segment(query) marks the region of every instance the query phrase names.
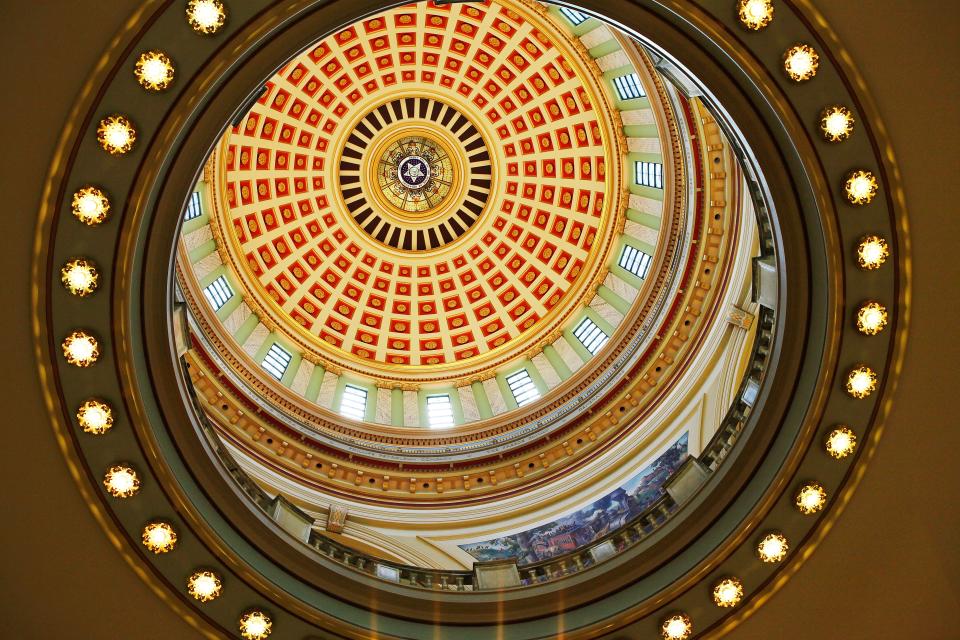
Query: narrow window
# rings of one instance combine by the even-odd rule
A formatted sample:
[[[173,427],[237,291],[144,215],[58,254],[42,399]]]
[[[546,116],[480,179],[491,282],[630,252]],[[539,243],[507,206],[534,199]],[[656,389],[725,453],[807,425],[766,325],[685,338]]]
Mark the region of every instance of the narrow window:
[[[636,183],[639,185],[662,189],[663,187],[663,167],[661,163],[655,163],[639,161],[635,163]]]
[[[651,256],[643,252],[628,244],[624,244],[618,265],[642,279],[646,277],[652,260]]]
[[[229,299],[233,297],[234,293],[224,276],[220,276],[204,289],[204,293],[208,300],[215,310],[220,310]]]
[[[340,406],[340,414],[348,418],[360,421],[364,420],[366,413],[366,406],[368,393],[366,389],[349,384],[345,386]]]
[[[449,395],[444,394],[442,395],[431,395],[427,397],[427,412],[428,426],[431,428],[448,428],[454,426],[454,420],[452,403]]]
[[[527,370],[524,369],[506,377],[507,383],[519,407],[540,398],[540,394],[535,385]]]
[[[291,361],[292,357],[290,353],[275,343],[270,348],[263,360],[262,365],[270,374],[278,380],[281,380]]]
[[[621,100],[626,100],[644,97],[646,95],[640,82],[639,76],[635,73],[625,75],[614,78],[614,83],[617,92]]]
[[[199,192],[193,192],[188,202],[184,217],[185,220],[192,220],[202,216],[201,200]]]
[[[590,318],[585,317],[574,330],[574,335],[593,356],[606,344],[608,337]]]
[[[559,9],[560,13],[574,26],[578,26],[587,20],[589,16],[581,12],[564,7]]]

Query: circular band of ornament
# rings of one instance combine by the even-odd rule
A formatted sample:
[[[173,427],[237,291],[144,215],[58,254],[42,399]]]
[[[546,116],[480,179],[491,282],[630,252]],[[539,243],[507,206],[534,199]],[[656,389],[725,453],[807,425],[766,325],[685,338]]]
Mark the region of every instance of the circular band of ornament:
[[[391,100],[374,108],[356,124],[344,143],[339,164],[339,189],[345,205],[354,221],[368,236],[385,245],[404,251],[426,252],[443,247],[462,237],[477,222],[488,204],[492,181],[491,156],[484,138],[476,125],[454,107],[433,98],[418,97]]]
[[[226,470],[211,460],[170,339],[170,257],[180,221],[168,213],[183,206],[200,168],[196,164],[261,80],[312,38],[372,15],[380,0],[276,1],[267,13],[253,3],[207,1],[207,28],[187,47],[191,29],[180,4],[146,3],[108,53],[104,72],[88,81],[56,152],[39,218],[33,307],[41,375],[54,428],[90,508],[126,555],[153,568],[140,574],[157,588],[180,595],[167,601],[203,633],[224,636],[249,633],[251,620],[282,638],[348,637],[469,638],[501,633],[523,639],[563,632],[566,638],[588,638],[615,630],[628,638],[684,637],[733,627],[813,550],[835,520],[875,448],[904,353],[909,287],[905,204],[891,156],[875,152],[890,146],[857,70],[833,53],[840,45],[824,19],[805,0],[778,2],[777,14],[761,33],[778,33],[773,40],[749,32],[738,22],[733,0],[685,9],[644,0],[581,0],[589,15],[611,15],[647,45],[697,76],[728,115],[727,133],[753,152],[741,159],[760,177],[757,206],[774,212],[779,270],[777,364],[759,388],[744,431],[777,425],[763,452],[735,448],[723,479],[712,479],[687,506],[662,544],[636,547],[552,585],[535,585],[498,594],[441,591],[388,582],[322,558],[304,564],[302,552],[277,525],[255,516],[231,483]],[[139,40],[165,44],[165,53],[177,63],[178,81],[144,99],[133,75]],[[60,267],[78,255],[94,263],[112,294],[74,295],[61,284]],[[848,109],[858,123],[853,135],[836,144],[814,146],[822,108],[817,96]],[[805,42],[819,54],[817,72],[799,85],[788,76],[775,42]],[[185,589],[184,565],[217,575],[223,588],[213,609],[192,600]],[[114,117],[117,108],[136,131],[119,154],[98,145],[99,121]],[[61,342],[78,332],[97,337],[98,359],[78,367],[62,355]],[[882,303],[888,314],[887,328],[873,336],[860,333],[852,319],[865,299]],[[109,409],[113,423],[107,435],[84,431],[76,414],[93,395]],[[843,186],[852,171],[868,171],[878,185],[869,202],[847,205]],[[144,527],[161,521],[175,533],[176,546],[164,553],[142,554]],[[875,388],[862,398],[849,396],[843,386],[849,373],[863,365],[876,374]],[[841,423],[860,445],[839,460],[822,444]],[[136,490],[114,498],[118,468],[136,481]],[[78,194],[95,185],[100,215],[91,217]],[[494,5],[417,5],[443,11],[480,12]],[[539,9],[504,0],[508,12],[534,14]],[[343,593],[368,594],[377,601],[344,600]],[[841,287],[808,286],[838,281]]]

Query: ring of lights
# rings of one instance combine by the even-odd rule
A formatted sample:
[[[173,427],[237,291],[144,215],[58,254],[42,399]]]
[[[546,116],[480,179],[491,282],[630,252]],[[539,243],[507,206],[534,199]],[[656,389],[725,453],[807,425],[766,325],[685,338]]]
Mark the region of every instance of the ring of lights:
[[[34,308],[38,354],[51,415],[69,464],[92,509],[131,563],[151,566],[148,577],[190,621],[216,636],[235,634],[239,624],[272,627],[282,637],[363,637],[373,623],[382,637],[489,637],[494,621],[501,620],[516,637],[589,636],[616,629],[627,637],[653,638],[691,623],[697,633],[730,628],[768,597],[776,575],[789,575],[823,536],[856,484],[875,445],[903,355],[908,300],[906,219],[903,198],[874,109],[844,57],[834,35],[811,26],[825,23],[806,2],[783,2],[774,20],[756,35],[740,27],[733,9],[634,1],[581,0],[587,11],[614,11],[626,30],[640,24],[657,39],[647,45],[671,53],[709,87],[731,122],[764,123],[731,138],[744,141],[763,170],[765,182],[753,182],[757,197],[775,213],[781,279],[776,369],[768,376],[746,431],[773,419],[764,451],[735,449],[736,465],[728,465],[696,499],[637,556],[633,550],[561,582],[500,593],[430,593],[439,608],[430,612],[414,591],[311,559],[308,564],[294,545],[275,545],[284,533],[246,507],[207,455],[185,402],[181,375],[171,363],[168,316],[170,255],[177,221],[162,211],[178,210],[197,172],[195,164],[252,85],[313,38],[382,6],[368,0],[336,0],[323,4],[288,0],[261,14],[240,2],[214,37],[184,43],[182,7],[149,2],[136,17],[99,75],[88,84],[54,159],[38,228]],[[147,33],[153,42],[169,41],[178,77],[163,94],[139,98],[140,87],[128,73]],[[797,82],[815,83],[856,118],[856,133],[834,145],[819,130],[823,105]],[[111,200],[113,214],[99,226],[82,226],[69,213],[72,194],[94,182]],[[100,291],[75,296],[61,286],[60,266],[80,256],[100,266]],[[215,574],[218,603],[192,610],[183,566]],[[115,156],[97,148],[98,122],[114,114],[107,106],[127,109],[129,121],[110,120],[105,127],[132,123],[137,135],[103,135],[118,144]],[[112,425],[82,433],[73,414],[93,398],[112,408]],[[795,41],[818,52],[817,64],[795,79],[786,74],[782,54]],[[147,554],[145,526],[157,520],[176,531],[176,547],[164,554]],[[886,307],[890,321],[873,335],[853,321],[866,300]],[[85,366],[73,366],[61,354],[61,340],[79,330],[87,348]],[[760,562],[755,546],[785,536],[791,547],[784,562]],[[837,457],[838,442],[851,434],[864,444],[852,455]],[[361,596],[374,586],[379,612],[373,621]],[[873,259],[880,246],[893,255],[886,263]],[[546,593],[562,594],[563,606]],[[807,289],[807,281],[830,285]]]

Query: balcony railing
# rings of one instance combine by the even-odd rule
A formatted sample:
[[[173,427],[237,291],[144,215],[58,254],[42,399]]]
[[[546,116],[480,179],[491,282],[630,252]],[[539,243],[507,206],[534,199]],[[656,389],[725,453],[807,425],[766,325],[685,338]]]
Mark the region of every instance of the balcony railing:
[[[758,327],[750,363],[734,402],[717,431],[699,456],[688,460],[665,482],[666,491],[657,501],[631,521],[588,545],[559,556],[531,564],[508,566],[506,582],[501,577],[494,588],[526,586],[550,582],[592,567],[639,544],[663,525],[690,498],[733,449],[755,404],[769,359],[772,344],[775,312],[761,306],[757,317]],[[325,558],[363,574],[385,581],[426,590],[473,591],[482,589],[480,575],[489,569],[496,569],[502,577],[505,562],[475,563],[472,571],[427,569],[379,559],[337,542],[312,527],[312,519],[281,496],[270,498],[240,467],[223,444],[202,408],[184,368],[184,379],[188,381],[190,397],[204,437],[228,473],[252,502],[289,531],[291,518],[278,518],[283,508],[300,520],[300,528],[292,533]],[[671,491],[685,473],[688,479],[691,473],[700,475],[693,489],[685,482],[683,492]]]

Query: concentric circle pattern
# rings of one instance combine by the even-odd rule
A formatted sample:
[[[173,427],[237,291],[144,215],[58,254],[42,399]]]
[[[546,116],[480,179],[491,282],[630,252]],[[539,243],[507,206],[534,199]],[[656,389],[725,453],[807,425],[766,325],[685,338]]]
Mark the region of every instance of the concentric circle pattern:
[[[463,236],[484,212],[491,189],[491,158],[485,141],[475,126],[455,109],[436,100],[424,98],[396,99],[374,109],[355,127],[342,151],[339,169],[340,194],[353,220],[372,238],[394,249],[422,252],[442,247]]]
[[[53,158],[35,245],[34,337],[46,398],[59,445],[94,515],[144,579],[204,635],[257,637],[524,638],[670,637],[721,633],[755,609],[809,557],[850,499],[878,440],[903,359],[910,293],[909,248],[902,188],[882,123],[864,93],[864,84],[816,11],[785,2],[757,34],[737,18],[736,4],[583,0],[584,12],[522,0],[406,5],[374,16],[358,0],[274,0],[270,4],[197,0],[146,6],[128,24],[87,86]],[[515,402],[470,428],[423,440],[393,421],[361,442],[346,421],[421,399],[420,371],[437,372],[452,398],[486,386]],[[231,331],[243,361],[258,361],[279,385],[340,394],[340,416],[307,435],[280,422],[280,404],[251,383],[253,406],[229,389],[239,378],[222,352],[206,353],[197,330],[212,318]],[[176,61],[181,80],[150,94],[128,72],[138,51],[156,41]],[[111,294],[78,295],[62,285],[61,266],[79,256],[97,266]],[[847,104],[858,128],[836,144],[813,145],[823,104]],[[553,397],[535,399],[535,381],[500,365],[523,358],[555,367]],[[548,337],[568,331],[578,309],[583,375],[575,375]],[[805,78],[788,77],[779,46],[816,43]],[[376,406],[345,399],[347,374],[372,372]],[[665,119],[683,145],[668,151],[652,133]],[[116,145],[101,125],[119,119],[137,125]],[[881,306],[886,324],[858,315],[870,303]],[[591,349],[601,323],[610,328],[610,346]],[[185,282],[171,252],[198,267]],[[653,235],[686,238],[662,253]],[[309,38],[329,33],[319,45],[294,58]],[[311,360],[310,380],[286,366]],[[687,379],[709,378],[714,400]],[[202,592],[185,577],[213,575]],[[198,184],[198,162],[215,146]],[[262,92],[258,83],[288,59]],[[655,296],[665,312],[645,314]],[[616,271],[638,286],[616,286]],[[298,353],[272,351],[281,339]],[[237,117],[252,93],[261,100]],[[210,304],[196,314],[198,291]]]
[[[259,103],[225,141],[222,162],[226,185],[221,214],[233,260],[252,297],[297,346],[338,367],[382,375],[385,364],[396,379],[427,365],[461,376],[483,356],[507,355],[529,347],[561,323],[602,276],[622,206],[623,176],[612,108],[596,109],[604,97],[596,64],[559,31],[503,5],[419,3],[344,29],[288,64],[270,82],[270,100]],[[423,184],[398,173],[401,169],[427,176]]]

